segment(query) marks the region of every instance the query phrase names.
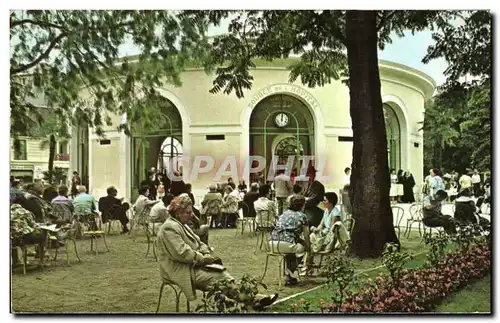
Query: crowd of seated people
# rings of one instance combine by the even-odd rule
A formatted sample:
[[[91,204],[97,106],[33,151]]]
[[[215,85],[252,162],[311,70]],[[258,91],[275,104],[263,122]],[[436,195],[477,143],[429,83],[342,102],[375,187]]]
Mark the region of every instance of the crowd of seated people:
[[[448,194],[445,189],[445,184],[443,180],[440,176],[440,171],[434,168],[430,170],[430,175],[426,178],[424,188],[425,195],[423,199],[423,222],[425,226],[433,228],[442,227],[447,234],[456,234],[458,226],[469,224],[479,224],[483,226],[489,224],[488,220],[480,215],[481,211],[481,205],[485,199],[482,194],[479,177],[477,170],[474,173],[476,185],[474,188],[472,178],[465,172],[459,179],[457,173],[446,177],[453,182],[458,181],[459,191],[454,201],[455,205],[455,210],[453,216],[443,214],[441,210],[443,201],[448,198]],[[478,197],[476,203],[472,197],[474,194]]]
[[[58,212],[53,222],[60,226],[70,223],[76,213],[92,214],[97,217],[99,210],[103,224],[115,219],[121,222],[123,234],[129,231],[127,212],[131,207],[136,216],[143,213],[148,222],[162,224],[157,234],[157,251],[161,276],[177,284],[190,301],[196,298],[195,290],[207,290],[218,279],[234,280],[222,263],[221,259],[213,255],[214,249],[209,247],[209,228],[235,227],[239,209],[243,208],[243,216],[253,218],[258,227],[269,228],[268,250],[285,255],[285,265],[284,277],[286,285],[296,285],[297,279],[293,276],[309,274],[316,252],[332,252],[349,243],[349,233],[343,222],[343,216],[338,206],[337,193],[325,192],[325,187],[312,176],[307,185],[293,184],[290,178],[281,171],[274,180],[275,198],[271,198],[271,186],[266,184],[251,183],[249,192],[244,181],[240,181],[237,188],[232,179],[223,185],[211,184],[201,203],[201,210],[194,208],[195,198],[191,191],[191,184],[173,180],[162,192],[160,200],[155,199],[160,195],[154,188],[162,178],[151,175],[148,182],[138,189],[139,196],[132,207],[121,198],[113,185],[107,189],[107,196],[99,198],[98,204],[83,185],[78,185],[74,199],[68,198],[68,187],[60,186],[55,197],[52,193],[44,195],[39,186],[30,184],[24,192],[17,182],[12,182],[10,196],[11,204],[18,204],[33,213],[35,221],[43,222],[50,206],[54,208],[64,207],[64,212]],[[471,191],[466,188],[460,192],[455,202],[455,217],[441,214],[442,201],[448,197],[440,185],[432,185],[423,202],[423,223],[430,227],[443,227],[446,232],[452,234],[456,233],[457,222],[480,223],[485,220],[478,216],[478,207],[471,198]],[[258,295],[250,301],[257,308],[272,304],[278,295]],[[51,199],[48,207],[44,201],[44,196]],[[211,222],[206,221],[211,216]]]

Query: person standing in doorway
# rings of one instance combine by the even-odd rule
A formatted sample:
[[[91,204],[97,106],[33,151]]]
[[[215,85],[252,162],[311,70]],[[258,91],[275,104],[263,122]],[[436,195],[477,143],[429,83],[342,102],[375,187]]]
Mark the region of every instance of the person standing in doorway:
[[[75,171],[74,170],[73,175],[71,182],[71,194],[73,198],[78,194],[78,186],[81,185],[81,179],[77,171]]]
[[[149,193],[150,193],[149,198],[154,201],[157,199],[158,187],[160,184],[160,182],[157,175],[155,167],[151,167],[150,171],[149,172],[149,181],[148,179]]]
[[[413,175],[408,171],[406,171],[403,180],[403,190],[404,192],[402,200],[403,203],[414,203],[415,201],[413,189],[416,183],[415,182]]]
[[[278,213],[280,216],[283,212],[285,206],[286,200],[292,193],[293,188],[290,177],[285,174],[285,170],[278,171],[278,176],[274,180],[274,187],[276,192],[276,196],[278,204]]]
[[[238,191],[242,197],[245,193],[246,195],[247,190],[247,186],[244,179],[241,179],[239,180]]]
[[[394,168],[390,170],[390,184],[391,182],[390,190],[390,194],[391,202],[394,203],[396,202],[398,196],[397,181],[398,179],[396,174],[396,170]]]

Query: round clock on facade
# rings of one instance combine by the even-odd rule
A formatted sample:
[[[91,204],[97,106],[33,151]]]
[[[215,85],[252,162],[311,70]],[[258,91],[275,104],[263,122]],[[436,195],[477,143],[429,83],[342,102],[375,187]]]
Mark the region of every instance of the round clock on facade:
[[[277,114],[276,113],[275,120],[274,119],[275,123],[278,127],[285,127],[289,122],[289,117],[286,113],[282,112],[281,112]]]

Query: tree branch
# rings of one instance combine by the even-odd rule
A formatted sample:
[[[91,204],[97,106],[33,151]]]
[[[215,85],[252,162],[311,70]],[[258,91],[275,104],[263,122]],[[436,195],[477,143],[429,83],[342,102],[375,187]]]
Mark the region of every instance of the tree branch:
[[[11,20],[10,24],[10,28],[12,28],[25,24],[33,24],[42,27],[49,27],[56,28],[62,30],[64,30],[64,27],[59,25],[47,22],[36,21],[31,19],[24,19],[22,20],[17,20],[15,21]]]
[[[92,57],[102,69],[105,73],[109,74],[114,77],[115,80],[120,81],[122,76],[121,74],[116,72],[116,70],[113,66],[109,66],[105,63],[101,61],[98,57],[88,46],[84,46],[84,48],[87,52],[88,54],[92,56]],[[77,47],[78,51],[83,55],[85,54]]]
[[[13,75],[23,72],[35,66],[39,63],[44,59],[48,58],[49,54],[62,39],[68,35],[64,31],[57,36],[57,37],[53,39],[46,50],[40,56],[30,63],[22,65],[19,65],[18,67],[10,69],[10,74]]]
[[[376,27],[377,33],[380,31],[387,22],[388,21],[396,14],[396,11],[391,11],[390,13],[386,14],[383,15],[380,19],[378,26]]]
[[[325,25],[330,27],[330,30],[333,36],[345,46],[347,47],[347,38],[345,34],[338,25],[330,24],[325,24]],[[320,14],[319,13],[319,18],[323,20],[328,19],[326,20],[335,18],[336,14],[334,12],[325,10]]]
[[[85,47],[85,49],[89,55],[91,55],[98,65],[101,66],[103,72],[108,74],[108,76],[113,77],[116,81],[120,82],[121,81],[123,76],[116,72],[114,68],[107,65],[101,61],[100,60],[95,53],[94,53],[87,47]],[[75,67],[75,65],[70,61],[69,61],[72,66],[78,71],[81,77],[83,82],[89,90],[90,91],[92,91],[94,96],[97,97],[97,96],[92,85],[92,88],[85,80],[87,76],[82,74],[81,69]],[[77,51],[83,56],[85,56],[85,52],[84,54],[81,49],[77,46],[76,47]]]
[[[347,39],[344,33],[336,26],[332,26],[331,29],[332,33],[343,45],[347,47]]]

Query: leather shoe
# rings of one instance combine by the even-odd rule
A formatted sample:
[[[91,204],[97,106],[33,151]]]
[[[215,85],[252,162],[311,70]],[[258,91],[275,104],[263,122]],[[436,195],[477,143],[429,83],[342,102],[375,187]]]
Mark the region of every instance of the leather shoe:
[[[270,296],[265,297],[256,302],[253,306],[252,306],[254,310],[261,310],[266,307],[272,305],[278,298],[279,294],[277,293],[275,293],[272,297]]]
[[[285,281],[285,286],[292,286],[297,284],[298,282],[299,281],[295,278],[291,276],[286,276]]]

